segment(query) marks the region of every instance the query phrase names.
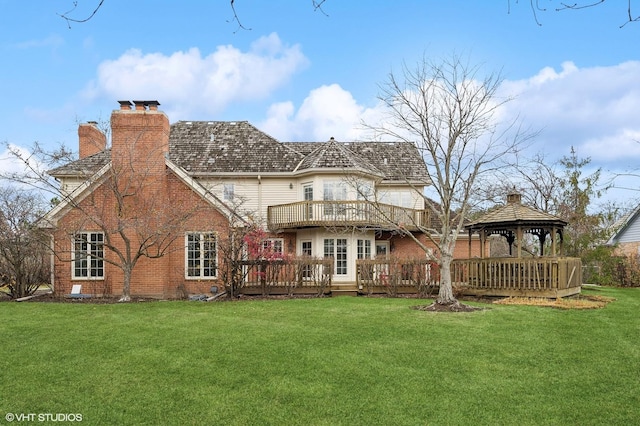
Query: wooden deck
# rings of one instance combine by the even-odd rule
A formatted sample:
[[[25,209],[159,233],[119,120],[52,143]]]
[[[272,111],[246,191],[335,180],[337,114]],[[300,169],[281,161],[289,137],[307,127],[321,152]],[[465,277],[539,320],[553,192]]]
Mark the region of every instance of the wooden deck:
[[[269,229],[274,230],[292,229],[310,227],[336,227],[353,226],[380,229],[391,229],[397,227],[397,224],[403,224],[407,229],[414,230],[421,226],[427,226],[429,217],[427,211],[400,207],[386,204],[375,204],[365,201],[348,201],[303,201],[285,204],[269,206],[267,213],[267,221]]]
[[[240,293],[270,295],[294,294],[327,295],[359,295],[386,294],[392,296],[403,294],[417,294],[423,297],[436,297],[440,278],[438,265],[425,259],[411,260],[365,259],[356,261],[357,273],[355,282],[333,282],[330,273],[333,263],[331,259],[310,259],[266,261],[242,261],[243,284]],[[512,296],[557,298],[580,294],[582,282],[581,260],[577,258],[481,258],[475,259],[454,260],[452,264],[452,283],[465,295],[497,297],[508,297]]]
[[[570,296],[580,293],[582,282],[582,270],[581,259],[577,258],[557,257],[547,258],[492,258],[455,260],[452,265],[452,281],[461,286],[464,294],[480,296],[502,296],[543,297],[553,298]]]

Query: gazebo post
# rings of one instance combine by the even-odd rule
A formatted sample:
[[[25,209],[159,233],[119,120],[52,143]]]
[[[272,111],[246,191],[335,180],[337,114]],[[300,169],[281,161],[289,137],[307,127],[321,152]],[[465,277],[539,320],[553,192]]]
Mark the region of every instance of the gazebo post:
[[[516,236],[518,244],[517,249],[517,258],[521,258],[522,256],[522,240],[523,232],[521,226],[518,226],[517,229],[517,234]]]

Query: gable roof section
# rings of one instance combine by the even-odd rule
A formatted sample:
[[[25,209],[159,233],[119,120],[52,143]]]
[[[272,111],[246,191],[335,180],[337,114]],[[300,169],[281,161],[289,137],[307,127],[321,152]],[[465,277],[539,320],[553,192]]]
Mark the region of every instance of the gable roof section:
[[[95,154],[69,163],[48,171],[48,174],[54,177],[81,177],[83,176],[88,178],[96,173],[104,166],[110,162],[111,156],[110,149],[107,149]]]
[[[368,160],[349,149],[346,144],[338,143],[333,138],[325,143],[319,144],[316,149],[307,154],[296,168],[296,172],[308,169],[316,169],[320,168],[329,169],[344,169],[355,170],[373,174],[380,176],[385,176],[379,169]]]
[[[97,186],[103,182],[111,166],[109,161],[108,161],[96,170],[97,171],[65,197],[55,206],[45,214],[37,225],[42,228],[48,228],[55,227],[59,218],[63,216],[76,205],[92,192]]]
[[[345,149],[362,166],[367,164],[371,167],[387,181],[403,181],[419,182],[423,184],[430,184],[428,174],[424,160],[415,144],[408,142],[334,142]],[[284,142],[283,145],[287,146],[306,156],[311,155],[321,147],[332,142]]]
[[[623,218],[618,225],[616,230],[606,243],[608,245],[615,245],[619,243],[636,242],[640,241],[640,205],[637,208]]]

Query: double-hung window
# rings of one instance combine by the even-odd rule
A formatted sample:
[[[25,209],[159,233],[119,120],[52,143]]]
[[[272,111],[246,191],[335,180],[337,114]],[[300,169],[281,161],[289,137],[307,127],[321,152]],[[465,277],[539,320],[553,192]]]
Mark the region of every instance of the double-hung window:
[[[72,269],[73,279],[104,279],[104,234],[100,232],[82,232],[74,235],[73,244],[73,256]]]
[[[235,187],[233,183],[224,183],[223,186],[223,200],[228,201],[234,201],[235,195]]]
[[[371,259],[372,250],[371,249],[371,240],[366,240],[358,239],[357,242],[357,259]]]
[[[215,233],[188,233],[186,236],[186,278],[213,279],[217,278],[217,241]]]

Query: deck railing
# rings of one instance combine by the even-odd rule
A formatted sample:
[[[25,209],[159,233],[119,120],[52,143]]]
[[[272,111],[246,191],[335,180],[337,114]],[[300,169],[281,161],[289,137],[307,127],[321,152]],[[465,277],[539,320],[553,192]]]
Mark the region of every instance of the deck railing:
[[[237,281],[241,284],[240,293],[265,295],[274,294],[313,293],[320,295],[331,288],[333,259],[327,258],[300,257],[292,259],[270,260],[244,260],[235,262],[237,271],[242,275]]]
[[[452,282],[466,285],[470,288],[480,290],[508,290],[534,292],[539,291],[559,291],[578,288],[582,285],[582,274],[581,259],[577,258],[493,258],[454,260],[452,264]]]
[[[416,293],[425,296],[431,293],[439,283],[439,269],[437,263],[422,259],[362,259],[356,261],[356,284],[359,290],[368,294],[384,292],[394,296],[400,293]]]
[[[414,229],[428,225],[428,211],[401,207],[387,204],[373,203],[361,200],[351,201],[344,201],[303,201],[285,204],[269,206],[267,214],[268,228],[274,230],[318,226],[355,226],[372,227],[384,229],[390,229],[401,225],[409,229]]]

